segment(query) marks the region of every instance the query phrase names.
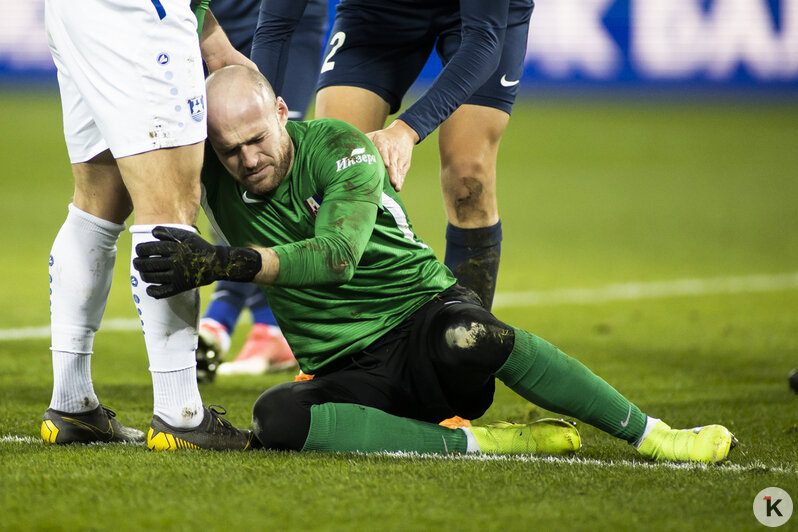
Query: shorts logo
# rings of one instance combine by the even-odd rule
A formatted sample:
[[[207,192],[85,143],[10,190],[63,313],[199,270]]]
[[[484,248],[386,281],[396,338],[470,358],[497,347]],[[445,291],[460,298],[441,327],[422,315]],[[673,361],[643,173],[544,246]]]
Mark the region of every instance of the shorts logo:
[[[162,65],[166,65],[169,63],[170,59],[167,53],[161,53],[157,56],[157,60],[158,64]]]
[[[188,99],[187,104],[188,102],[191,118],[195,121],[200,122],[204,119],[205,115],[205,107],[204,96],[199,96],[192,98]]]
[[[514,80],[507,80],[506,78],[506,74],[505,74],[501,77],[500,82],[500,84],[504,87],[511,87],[516,85],[520,83],[520,79]]]
[[[313,195],[305,200],[304,204],[310,215],[315,219],[316,217],[322,201],[318,195]]]
[[[365,153],[366,149],[364,148],[357,148],[352,150],[350,156],[340,159],[336,162],[337,168],[336,172],[339,172],[353,165],[362,163],[371,164],[376,163],[377,160],[375,155]]]

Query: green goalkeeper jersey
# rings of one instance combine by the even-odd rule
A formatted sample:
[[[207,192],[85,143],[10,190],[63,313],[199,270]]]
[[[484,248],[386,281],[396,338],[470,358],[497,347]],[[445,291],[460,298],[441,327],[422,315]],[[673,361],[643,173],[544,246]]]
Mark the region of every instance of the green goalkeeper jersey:
[[[414,234],[403,204],[390,184],[379,152],[365,136],[352,126],[339,120],[325,119],[303,122],[287,122],[286,127],[294,145],[294,160],[290,171],[279,187],[262,198],[247,191],[229,175],[211,149],[207,150],[202,176],[204,208],[210,220],[230,245],[273,247],[280,259],[280,273],[274,285],[263,287],[278,322],[304,372],[312,373],[336,358],[362,350],[442,291],[456,283],[452,273],[435,258],[433,251]],[[365,211],[371,216],[358,218],[356,213]]]

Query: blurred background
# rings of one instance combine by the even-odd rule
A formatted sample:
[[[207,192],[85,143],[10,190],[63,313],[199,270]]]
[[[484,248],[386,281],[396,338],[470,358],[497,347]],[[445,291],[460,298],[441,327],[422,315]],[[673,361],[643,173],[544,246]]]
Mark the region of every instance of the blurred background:
[[[767,275],[781,289],[797,286],[798,227],[798,0],[538,0],[532,19],[522,88],[499,152],[499,201],[505,236],[496,310],[532,297],[528,291],[602,287],[608,284]],[[53,238],[65,216],[73,186],[61,129],[61,115],[54,69],[44,33],[43,0],[0,1],[0,222],[4,228],[0,273],[17,281],[0,292],[0,317],[8,327],[47,326],[46,258]],[[442,255],[445,220],[438,181],[437,141],[434,134],[417,147],[403,196],[418,234]],[[123,234],[107,318],[131,318],[132,306],[127,281],[128,234]],[[434,55],[416,84],[416,94],[435,77],[441,66]]]
[[[781,89],[795,93],[798,83],[798,0],[538,0],[532,19],[523,86],[528,89],[544,86],[592,88],[618,86],[654,89],[666,87],[759,88]],[[43,0],[12,1],[2,0],[0,4],[0,79],[4,82],[33,82],[54,86],[54,68],[48,52],[43,21]],[[437,59],[432,59],[421,76],[420,83],[428,83],[440,69]],[[331,20],[335,9],[331,4]]]

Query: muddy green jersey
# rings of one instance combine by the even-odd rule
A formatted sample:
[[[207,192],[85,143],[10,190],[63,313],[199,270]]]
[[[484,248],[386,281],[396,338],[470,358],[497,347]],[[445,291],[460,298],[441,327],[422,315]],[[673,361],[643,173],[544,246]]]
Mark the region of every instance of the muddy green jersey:
[[[402,203],[390,184],[381,158],[376,148],[362,133],[342,121],[325,119],[303,122],[287,122],[286,128],[293,142],[294,158],[291,170],[279,187],[266,196],[254,196],[229,176],[211,150],[207,151],[203,175],[203,205],[210,220],[231,246],[255,245],[274,248],[280,258],[280,273],[275,284],[264,289],[279,324],[304,372],[312,373],[335,358],[362,350],[455,281],[450,271],[436,259],[431,249],[414,234]],[[358,218],[363,212],[371,214],[366,218]]]

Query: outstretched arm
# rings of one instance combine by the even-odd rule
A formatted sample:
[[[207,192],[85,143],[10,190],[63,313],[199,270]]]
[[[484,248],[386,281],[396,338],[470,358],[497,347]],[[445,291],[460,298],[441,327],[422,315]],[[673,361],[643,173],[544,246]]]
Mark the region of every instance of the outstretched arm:
[[[439,126],[483,84],[497,68],[501,57],[509,10],[509,0],[460,0],[462,38],[459,48],[427,91],[411,106],[386,128],[368,135],[379,149],[387,167],[391,183],[396,190],[400,190],[410,166],[413,146],[422,140]]]
[[[291,38],[305,11],[309,0],[261,0],[257,25],[254,35],[250,56],[261,72],[269,81],[276,94],[282,94],[283,84],[289,53]]]
[[[237,64],[257,69],[253,62],[234,48],[211,11],[207,10],[203,17],[198,16],[198,22],[203,24],[200,36],[200,45],[203,58],[207,66],[209,74],[225,66]]]
[[[156,298],[165,298],[219,280],[224,280],[293,287],[335,285],[343,284],[351,280],[374,227],[377,209],[375,204],[363,201],[331,201],[323,202],[317,215],[316,230],[314,237],[298,242],[269,248],[214,246],[191,231],[159,226],[152,233],[159,241],[139,244],[136,249],[138,256],[133,262],[134,267],[140,272],[143,280],[153,285],[147,288],[148,294]]]

